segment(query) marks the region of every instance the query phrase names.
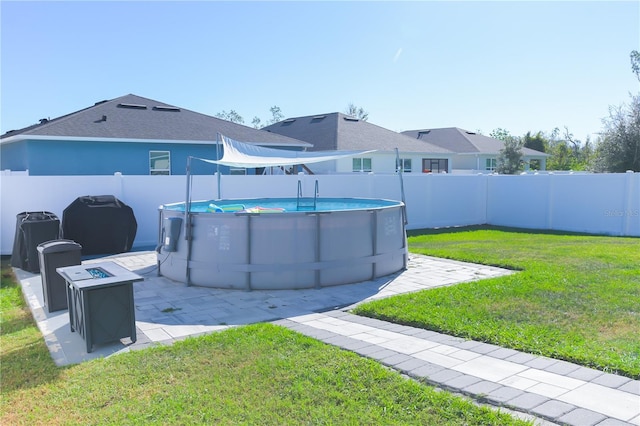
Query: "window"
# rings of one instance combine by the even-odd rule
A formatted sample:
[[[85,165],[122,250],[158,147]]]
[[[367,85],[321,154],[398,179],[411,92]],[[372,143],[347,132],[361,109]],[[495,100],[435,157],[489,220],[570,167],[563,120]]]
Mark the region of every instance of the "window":
[[[397,159],[396,170],[397,170],[401,169],[403,173],[406,173],[411,172],[412,166],[412,164],[411,159],[399,159],[398,161]]]
[[[448,173],[448,159],[423,159],[423,173]]]
[[[246,170],[245,168],[235,167],[230,167],[229,172],[230,175],[246,175]]]
[[[490,158],[486,159],[486,165],[485,170],[489,171],[493,171],[496,169],[497,165],[497,159],[493,158]]]
[[[149,151],[149,159],[150,175],[171,175],[170,164],[170,151]]]
[[[353,172],[371,172],[372,168],[372,162],[371,158],[353,158]]]

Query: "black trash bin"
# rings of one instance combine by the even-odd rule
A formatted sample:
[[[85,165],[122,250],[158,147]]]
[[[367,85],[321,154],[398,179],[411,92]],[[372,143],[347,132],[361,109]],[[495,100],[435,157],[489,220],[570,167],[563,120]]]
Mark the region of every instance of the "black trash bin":
[[[40,273],[39,260],[37,246],[44,242],[60,238],[60,222],[57,216],[50,212],[40,211],[38,212],[22,212],[17,215],[16,229],[11,262],[11,266],[19,268],[29,272],[36,273]]]
[[[82,246],[74,241],[68,240],[54,240],[42,243],[37,246],[43,290],[44,303],[49,313],[60,310],[67,309],[67,293],[65,280],[56,272],[56,268],[70,266],[81,265],[81,254]]]

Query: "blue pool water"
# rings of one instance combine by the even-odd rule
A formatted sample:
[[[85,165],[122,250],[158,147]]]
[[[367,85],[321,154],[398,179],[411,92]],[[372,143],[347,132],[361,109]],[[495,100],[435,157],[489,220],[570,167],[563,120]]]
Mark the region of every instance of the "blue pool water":
[[[222,209],[224,213],[270,213],[279,212],[281,208],[283,213],[290,212],[303,212],[316,211],[321,212],[377,209],[402,205],[399,201],[376,199],[342,198],[319,198],[315,201],[311,198],[304,198],[299,201],[295,198],[256,198],[252,199],[240,199],[197,201],[192,202],[190,211],[193,213],[218,212]],[[164,205],[163,209],[175,211],[185,211],[185,202]]]

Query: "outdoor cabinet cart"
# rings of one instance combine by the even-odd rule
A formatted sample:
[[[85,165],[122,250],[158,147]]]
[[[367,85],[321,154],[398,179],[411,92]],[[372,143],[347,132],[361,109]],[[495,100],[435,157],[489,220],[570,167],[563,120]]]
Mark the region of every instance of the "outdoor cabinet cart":
[[[94,345],[114,341],[126,337],[130,337],[132,342],[136,342],[135,310],[133,292],[133,282],[142,281],[143,278],[113,262],[102,262],[98,263],[58,268],[55,270],[66,280],[70,327],[72,332],[77,331],[85,341],[87,352],[91,352]]]

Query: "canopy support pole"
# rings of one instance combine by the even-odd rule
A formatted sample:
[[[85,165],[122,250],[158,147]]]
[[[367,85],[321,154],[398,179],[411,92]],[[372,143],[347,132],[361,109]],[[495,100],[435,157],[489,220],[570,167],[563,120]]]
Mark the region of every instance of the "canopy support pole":
[[[217,200],[218,200],[222,199],[221,194],[221,182],[220,165],[221,164],[217,163],[216,176],[217,174]],[[216,161],[220,160],[220,133],[217,133],[216,138]]]
[[[407,220],[406,209],[405,194],[403,180],[403,166],[400,162],[399,152],[398,148],[395,148],[396,156],[396,172],[398,173],[400,181],[401,198],[403,205],[402,210],[404,225],[407,225],[408,221]]]
[[[191,164],[192,156],[187,156],[187,163],[186,175],[187,179],[186,188],[185,215],[184,233],[187,244],[186,271],[186,285],[190,287],[190,271],[191,245],[192,238],[191,233],[191,189],[192,183]]]

